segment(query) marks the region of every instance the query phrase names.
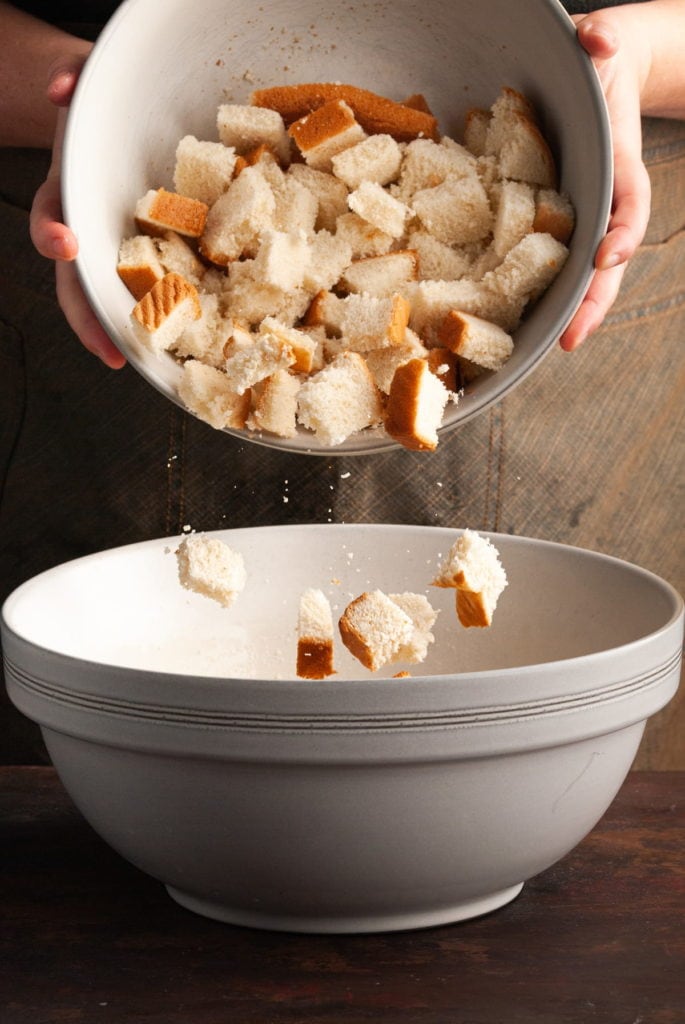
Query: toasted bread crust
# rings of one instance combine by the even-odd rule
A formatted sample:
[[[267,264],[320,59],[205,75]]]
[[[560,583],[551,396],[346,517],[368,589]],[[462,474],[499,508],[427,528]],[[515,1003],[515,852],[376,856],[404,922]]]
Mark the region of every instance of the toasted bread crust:
[[[160,188],[150,203],[145,213],[136,215],[136,223],[139,229],[150,234],[162,234],[171,229],[182,235],[199,238],[204,229],[209,207],[203,202]]]
[[[457,589],[456,594],[456,610],[460,623],[465,627],[489,627],[492,621],[485,604],[481,593]]]
[[[454,353],[447,348],[437,347],[428,350],[428,354],[426,358],[429,368],[442,382],[448,391],[455,392],[458,390],[458,368],[457,358]]]
[[[180,275],[172,272],[165,275],[161,280],[157,281],[136,305],[133,310],[133,315],[146,330],[152,332],[158,329],[177,306],[186,299],[190,299],[195,309],[195,320],[201,316],[201,309],[196,288]]]
[[[255,91],[250,99],[254,105],[275,110],[282,115],[285,124],[291,124],[332,100],[344,100],[353,110],[357,120],[368,134],[389,134],[398,141],[408,141],[420,137],[439,139],[437,120],[432,114],[382,97],[370,91],[349,85],[334,83],[305,83],[297,85],[273,87]]]
[[[311,679],[323,679],[335,673],[333,657],[333,641],[318,638],[302,637],[298,640],[297,655],[297,675],[302,678]]]
[[[372,650],[350,620],[349,611],[357,604],[364,601],[369,597],[365,592],[349,604],[339,621],[339,630],[343,643],[353,656],[366,668],[373,671],[375,667],[374,655]]]
[[[423,359],[415,358],[398,367],[394,375],[385,412],[385,426],[386,432],[405,447],[421,451],[433,451],[436,447],[436,442],[419,434],[417,430],[417,420],[419,405],[419,398],[425,372],[429,372]]]
[[[467,325],[459,311],[453,310],[449,310],[440,322],[437,331],[437,339],[443,347],[455,354],[459,354],[461,348],[467,333]]]
[[[288,134],[293,138],[301,152],[306,153],[310,150],[338,136],[358,124],[351,109],[343,100],[336,99],[325,103],[312,112],[292,123],[288,129]]]
[[[140,264],[135,266],[119,264],[117,268],[117,273],[136,300],[142,299],[160,279],[158,275],[153,268],[148,265]]]

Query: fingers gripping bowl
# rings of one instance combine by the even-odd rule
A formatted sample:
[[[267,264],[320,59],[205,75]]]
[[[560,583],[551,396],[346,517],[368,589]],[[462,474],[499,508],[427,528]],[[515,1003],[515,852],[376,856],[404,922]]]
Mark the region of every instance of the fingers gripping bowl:
[[[101,836],[126,858],[164,883],[177,901],[200,913],[234,923],[296,931],[355,932],[409,928],[460,920],[495,908],[515,897],[524,882],[565,855],[592,829],[617,793],[634,758],[647,719],[667,703],[677,688],[683,629],[683,602],[667,583],[640,568],[595,553],[525,538],[493,535],[509,580],[490,629],[462,629],[455,618],[453,591],[427,586],[458,532],[426,527],[309,525],[223,531],[217,535],[243,556],[248,583],[229,609],[180,588],[173,551],[179,539],[163,539],[93,555],[51,570],[16,590],[3,607],[3,643],[10,696],[19,709],[40,724],[51,756],[72,799]],[[309,585],[325,590],[338,611],[362,589],[426,591],[439,613],[429,654],[408,679],[371,674],[352,657],[338,657],[337,674],[321,682],[295,678],[297,597]]]
[[[606,225],[611,195],[611,156],[606,110],[594,70],[577,43],[570,20],[554,0],[511,5],[501,2],[451,4],[432,0],[418,18],[410,0],[373,6],[281,2],[269,8],[268,26],[252,7],[207,0],[195,7],[191,25],[179,0],[165,7],[164,19],[150,0],[128,0],[103,33],[83,73],[69,117],[63,160],[63,195],[66,219],[80,239],[79,272],[86,294],[106,329],[133,365],[161,392],[177,403],[180,367],[168,353],[147,352],[131,337],[131,296],[115,272],[120,241],[132,233],[135,204],[148,190],[171,184],[177,143],[190,133],[202,140],[216,138],[216,111],[220,103],[246,103],[254,90],[303,81],[348,82],[398,100],[419,91],[428,98],[444,134],[461,139],[466,110],[490,106],[504,83],[522,91],[535,106],[561,173],[560,187],[572,200],[577,216],[568,259],[558,277],[516,330],[514,352],[500,371],[484,373],[469,383],[458,403],[447,405],[441,430],[449,430],[489,407],[527,375],[551,347],[577,307],[591,276],[593,253]],[[380,429],[366,429],[331,447],[301,428],[293,438],[240,430],[241,437],[288,450],[328,454],[366,453],[393,447],[397,443]]]

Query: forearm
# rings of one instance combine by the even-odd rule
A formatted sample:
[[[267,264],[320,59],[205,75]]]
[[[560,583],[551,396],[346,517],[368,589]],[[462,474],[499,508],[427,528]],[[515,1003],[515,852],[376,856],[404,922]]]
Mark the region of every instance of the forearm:
[[[640,104],[643,115],[679,118],[685,118],[685,0],[648,0],[644,3],[628,4],[612,10],[627,18],[627,26],[638,48],[642,48]]]
[[[57,112],[47,95],[48,83],[54,74],[78,61],[83,61],[92,47],[90,43],[30,16],[8,4],[0,2],[0,38],[2,42],[2,53],[0,57],[0,145],[48,148],[52,146]]]

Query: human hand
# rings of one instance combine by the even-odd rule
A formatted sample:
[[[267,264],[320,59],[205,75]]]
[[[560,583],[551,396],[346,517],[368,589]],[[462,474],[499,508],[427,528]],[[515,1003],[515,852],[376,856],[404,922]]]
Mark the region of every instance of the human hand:
[[[59,304],[70,326],[86,349],[98,357],[108,368],[119,369],[127,362],[102,327],[89,304],[79,282],[74,261],[78,252],[78,242],[73,232],[63,223],[60,186],[61,155],[67,108],[71,101],[83,61],[72,60],[65,66],[56,67],[51,75],[47,93],[49,100],[59,108],[50,168],[46,180],[37,191],[32,206],[30,218],[30,233],[34,246],[41,255],[55,261],[56,292]]]
[[[591,57],[598,72],[607,103],[613,143],[614,173],[613,203],[607,233],[598,247],[594,261],[595,271],[588,290],[573,318],[560,338],[560,346],[566,351],[573,351],[601,324],[617,296],[626,267],[644,237],[650,214],[651,189],[648,174],[642,160],[641,111],[641,93],[649,68],[650,55],[640,31],[639,17],[627,6],[597,10],[588,16],[575,16],[579,42]]]

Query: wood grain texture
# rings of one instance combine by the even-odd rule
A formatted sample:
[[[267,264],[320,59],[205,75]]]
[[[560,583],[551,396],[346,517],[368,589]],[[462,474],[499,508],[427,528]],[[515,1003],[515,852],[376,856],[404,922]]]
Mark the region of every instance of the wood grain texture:
[[[101,842],[70,804],[51,768],[0,768],[0,895],[4,921],[0,934],[0,1019],[5,1024],[302,1024],[578,1024],[680,1024],[685,1018],[685,940],[682,926],[685,899],[685,772],[632,773],[605,817],[577,849],[551,869],[527,883],[517,900],[493,914],[462,924],[420,931],[370,936],[296,936],[234,928],[191,915],[170,901],[161,885],[127,864]]]

